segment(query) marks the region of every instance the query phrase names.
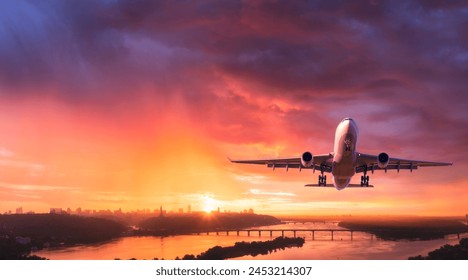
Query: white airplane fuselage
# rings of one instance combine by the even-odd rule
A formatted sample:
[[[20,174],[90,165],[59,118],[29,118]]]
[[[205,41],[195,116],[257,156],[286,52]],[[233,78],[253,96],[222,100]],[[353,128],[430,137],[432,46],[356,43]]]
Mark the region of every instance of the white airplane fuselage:
[[[333,181],[334,186],[339,190],[346,188],[349,184],[356,171],[356,166],[357,158],[356,147],[358,135],[358,128],[354,120],[345,117],[338,126],[335,133],[334,149],[332,169]]]

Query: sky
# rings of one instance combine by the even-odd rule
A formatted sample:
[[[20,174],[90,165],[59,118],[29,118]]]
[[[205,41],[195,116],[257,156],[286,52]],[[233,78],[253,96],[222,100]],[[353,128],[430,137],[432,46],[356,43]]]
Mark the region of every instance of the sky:
[[[161,206],[168,211],[180,209],[207,210],[216,209],[236,211],[252,208],[258,213],[281,215],[390,215],[463,215],[468,212],[468,39],[468,5],[462,1],[113,1],[8,1],[0,1],[0,213],[22,207],[24,211],[48,212],[51,207],[116,210],[157,209]],[[391,157],[453,162],[454,166],[404,171],[377,172],[369,177],[375,189],[305,189],[303,184],[316,183],[318,174],[307,170],[272,170],[265,167],[231,164],[227,158],[243,159],[300,156],[305,150],[318,154],[332,152],[335,128],[343,117],[353,117],[360,129],[358,151],[365,153],[387,152]]]

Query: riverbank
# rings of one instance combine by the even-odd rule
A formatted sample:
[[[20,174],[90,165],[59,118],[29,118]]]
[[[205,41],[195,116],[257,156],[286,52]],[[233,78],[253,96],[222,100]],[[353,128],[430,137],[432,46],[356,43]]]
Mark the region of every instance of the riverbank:
[[[448,218],[434,217],[400,217],[398,218],[386,217],[376,219],[362,218],[347,219],[338,223],[339,226],[352,230],[366,232],[374,235],[383,240],[426,240],[441,239],[448,235],[467,233],[468,231],[468,225],[464,224],[463,221],[458,218],[446,217]]]
[[[463,238],[458,244],[452,245],[447,244],[443,246],[436,250],[429,252],[427,256],[423,256],[419,255],[414,257],[410,257],[409,260],[468,260],[468,238]]]
[[[89,245],[107,242],[120,237],[129,236],[172,236],[217,230],[238,229],[278,224],[282,222],[273,216],[244,213],[193,213],[185,214],[151,217],[145,219],[136,227],[131,227],[122,222],[108,218],[83,216],[64,214],[14,214],[0,215],[0,259],[19,259],[34,258],[33,252],[46,248],[61,248],[79,245]]]
[[[127,229],[127,227],[117,222],[106,219],[93,217],[86,217],[71,215],[49,214],[24,214],[20,215],[0,215],[0,259],[24,259],[34,257],[30,256],[31,252],[50,247],[67,246],[72,246],[78,244],[87,244],[105,241],[121,236]]]
[[[302,247],[305,242],[304,238],[277,237],[273,240],[265,241],[243,242],[236,242],[234,246],[230,246],[226,247],[216,246],[196,256],[187,254],[181,260],[221,260],[242,257],[248,255],[252,256],[265,255],[277,250],[283,250],[290,247]]]

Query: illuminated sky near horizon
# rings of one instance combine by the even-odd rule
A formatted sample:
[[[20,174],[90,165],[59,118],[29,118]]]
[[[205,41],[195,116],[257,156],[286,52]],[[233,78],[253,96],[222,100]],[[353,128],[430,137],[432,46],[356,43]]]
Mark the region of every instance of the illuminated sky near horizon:
[[[393,214],[446,215],[468,213],[468,6],[459,1],[279,1],[0,1],[0,213],[22,206],[24,210],[48,211],[49,207],[132,210],[141,208],[176,210],[190,204],[193,210],[218,208],[236,211],[252,207],[256,212],[280,214]],[[453,161],[455,166],[404,172],[377,173],[371,176],[372,190],[346,189],[342,191],[304,188],[303,184],[316,182],[317,173],[273,170],[260,166],[233,165],[226,158],[251,158],[297,156],[308,149],[314,154],[332,152],[335,126],[344,117],[354,117],[360,129],[359,150],[366,153],[387,152],[390,156],[435,161]]]

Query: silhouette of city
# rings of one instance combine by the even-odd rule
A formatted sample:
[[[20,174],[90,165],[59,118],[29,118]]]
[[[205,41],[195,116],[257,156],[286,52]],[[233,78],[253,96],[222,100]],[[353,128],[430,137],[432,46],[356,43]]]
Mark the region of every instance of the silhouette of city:
[[[59,207],[53,207],[46,213],[55,214],[60,214],[81,215],[85,216],[100,215],[114,215],[116,216],[133,214],[146,215],[160,215],[158,216],[173,215],[193,214],[202,213],[230,213],[251,214],[255,214],[253,208],[245,209],[238,211],[225,210],[221,211],[221,207],[216,209],[208,212],[199,210],[197,211],[192,211],[192,206],[188,204],[186,212],[183,207],[176,210],[167,210],[162,206],[154,209],[146,208],[127,211],[123,211],[121,208],[113,210],[107,209],[102,209],[98,210],[94,209],[84,209],[80,207],[73,209],[70,207],[65,208]],[[9,210],[4,212],[3,215],[12,214],[36,214],[34,210],[24,211],[23,207],[19,207],[14,210],[16,211]],[[46,212],[36,212],[39,214],[42,214]]]

